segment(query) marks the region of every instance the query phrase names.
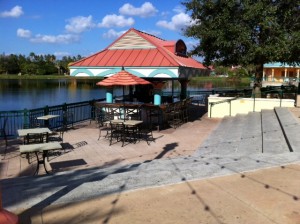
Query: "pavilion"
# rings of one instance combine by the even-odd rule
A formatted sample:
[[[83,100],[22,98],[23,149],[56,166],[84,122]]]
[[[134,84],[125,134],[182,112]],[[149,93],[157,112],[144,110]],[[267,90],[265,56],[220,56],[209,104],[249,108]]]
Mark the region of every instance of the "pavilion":
[[[178,80],[181,85],[181,98],[186,98],[187,84],[191,78],[197,76],[209,76],[209,70],[199,62],[187,55],[187,47],[183,40],[173,41],[168,41],[135,29],[131,28],[106,48],[99,52],[75,62],[70,65],[70,76],[82,76],[99,77],[103,78],[108,77],[122,70],[122,66],[127,71],[137,76],[148,80],[153,84],[154,100],[154,104],[159,105],[161,104],[161,90],[165,82],[169,80]],[[113,93],[111,89],[107,91]]]

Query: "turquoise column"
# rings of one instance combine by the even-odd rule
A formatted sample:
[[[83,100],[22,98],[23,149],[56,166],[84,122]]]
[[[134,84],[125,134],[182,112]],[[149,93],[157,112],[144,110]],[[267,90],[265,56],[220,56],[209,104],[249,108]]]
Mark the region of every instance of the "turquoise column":
[[[109,103],[113,103],[113,88],[107,88],[106,97],[106,102]]]
[[[161,105],[161,90],[159,89],[154,89],[154,105]]]

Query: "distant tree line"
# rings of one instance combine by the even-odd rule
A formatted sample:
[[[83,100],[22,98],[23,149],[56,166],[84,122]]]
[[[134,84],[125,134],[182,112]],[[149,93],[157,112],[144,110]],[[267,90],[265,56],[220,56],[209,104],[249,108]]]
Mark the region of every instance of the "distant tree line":
[[[7,55],[4,54],[0,55],[0,74],[5,74],[9,75],[13,74],[26,75],[69,75],[69,64],[83,58],[80,55],[71,57],[72,56],[64,56],[59,60],[53,55],[48,54],[46,55],[37,55],[32,52],[28,56],[11,54]]]

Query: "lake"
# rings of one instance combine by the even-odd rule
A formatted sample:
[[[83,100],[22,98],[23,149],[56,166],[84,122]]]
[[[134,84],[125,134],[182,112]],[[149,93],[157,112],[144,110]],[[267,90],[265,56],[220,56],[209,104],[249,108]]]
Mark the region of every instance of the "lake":
[[[106,89],[96,85],[97,80],[93,80],[89,79],[85,80],[81,79],[75,80],[77,79],[56,80],[48,79],[40,80],[42,79],[32,80],[4,80],[0,79],[0,111],[4,111],[28,109],[32,109],[63,104],[66,103],[72,103],[105,98],[106,94]],[[188,90],[211,90],[212,88],[227,87],[231,87],[224,82],[216,84],[215,83],[204,81],[206,82],[191,82],[189,85]],[[115,87],[114,90],[114,96],[122,96],[122,88]],[[171,81],[164,86],[164,91],[171,91]],[[175,81],[174,90],[179,92],[180,86],[177,81]],[[235,86],[231,84],[232,89],[237,87]],[[128,88],[126,88],[126,92],[129,92]]]

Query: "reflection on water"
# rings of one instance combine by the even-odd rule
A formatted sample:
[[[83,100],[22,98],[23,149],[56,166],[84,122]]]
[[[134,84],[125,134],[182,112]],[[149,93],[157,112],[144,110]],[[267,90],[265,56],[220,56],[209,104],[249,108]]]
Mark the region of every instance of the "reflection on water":
[[[0,85],[0,111],[31,109],[43,107],[47,105],[50,106],[58,105],[66,103],[71,103],[83,101],[88,101],[94,99],[100,99],[105,98],[106,92],[105,88],[96,85],[97,80],[78,80],[74,79],[70,80],[69,79],[63,80],[52,80],[47,79],[43,80],[1,80]],[[222,82],[218,83],[206,82],[199,82],[191,81],[187,89],[191,91],[224,87],[229,87],[228,83]],[[164,91],[172,91],[172,82],[170,81],[164,85]],[[122,88],[116,87],[114,90],[114,95],[118,96],[122,95]],[[178,81],[174,81],[174,91],[180,91],[180,85]],[[129,93],[129,88],[125,88],[125,94]],[[235,86],[231,87],[235,89]]]

